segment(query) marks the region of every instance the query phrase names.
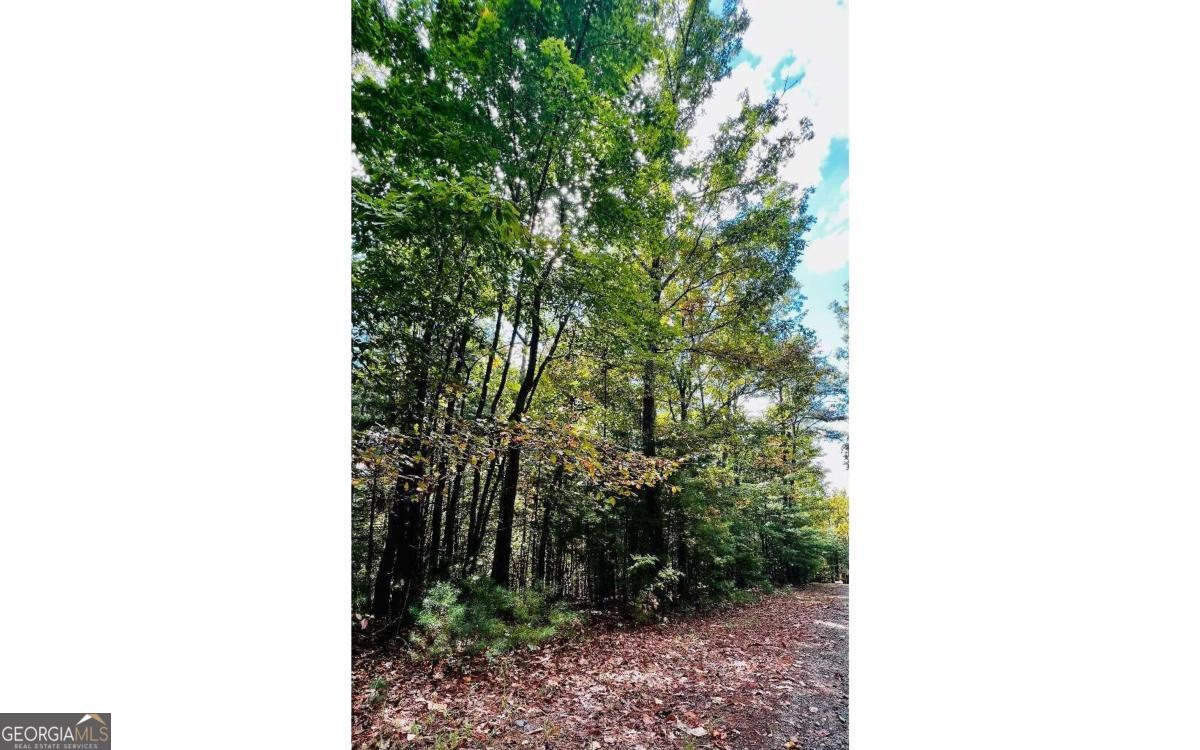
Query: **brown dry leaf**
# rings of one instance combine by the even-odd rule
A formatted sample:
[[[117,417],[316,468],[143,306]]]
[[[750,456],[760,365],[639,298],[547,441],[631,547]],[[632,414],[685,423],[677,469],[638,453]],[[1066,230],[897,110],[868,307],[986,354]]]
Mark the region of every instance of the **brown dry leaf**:
[[[355,691],[353,741],[354,750],[376,750],[382,740],[396,746],[415,747],[426,739],[469,728],[472,747],[548,747],[594,750],[665,750],[689,741],[719,750],[738,737],[750,747],[763,747],[755,733],[798,689],[805,686],[808,654],[828,646],[814,644],[805,624],[815,618],[836,619],[822,608],[798,608],[795,593],[764,599],[760,605],[644,628],[616,622],[613,630],[587,632],[578,640],[541,649],[537,655],[513,654],[484,665],[482,661],[432,666],[387,651],[356,653],[352,677]],[[843,681],[821,691],[820,711],[827,710],[825,699],[838,701],[836,730],[810,726],[803,736],[768,746],[800,750],[810,738],[844,734]],[[368,702],[374,677],[385,677],[392,686],[393,701],[381,707]],[[513,729],[517,721],[526,721],[524,735],[540,729],[538,738],[519,739]],[[420,732],[409,732],[399,716],[411,723],[413,711],[419,712]],[[789,709],[808,718],[809,699]],[[729,647],[728,640],[737,631],[739,647]]]

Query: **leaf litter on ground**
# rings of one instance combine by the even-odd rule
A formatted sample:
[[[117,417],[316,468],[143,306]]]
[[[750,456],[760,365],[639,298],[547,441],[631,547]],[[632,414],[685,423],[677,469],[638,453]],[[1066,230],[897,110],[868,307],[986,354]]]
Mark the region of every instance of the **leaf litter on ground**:
[[[765,727],[803,691],[816,690],[802,679],[799,663],[815,636],[814,618],[828,616],[820,598],[806,597],[795,591],[781,591],[747,606],[722,608],[703,615],[635,628],[610,622],[593,628],[577,639],[500,657],[431,669],[428,663],[411,660],[396,646],[356,654],[353,666],[353,747],[363,750],[385,747],[494,748],[642,748],[646,750],[711,747],[729,750],[762,746]],[[384,700],[372,702],[371,683],[382,678],[388,686]]]

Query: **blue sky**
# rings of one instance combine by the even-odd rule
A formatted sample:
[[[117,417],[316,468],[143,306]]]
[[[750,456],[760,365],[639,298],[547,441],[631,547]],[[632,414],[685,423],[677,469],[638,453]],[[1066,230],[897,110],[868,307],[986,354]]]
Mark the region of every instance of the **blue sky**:
[[[730,76],[716,85],[691,134],[694,145],[707,142],[721,121],[737,112],[739,94],[745,90],[753,100],[762,100],[783,89],[786,81],[792,85],[782,96],[788,110],[790,128],[803,117],[811,119],[815,138],[799,146],[796,154],[783,170],[784,177],[802,187],[814,187],[808,210],[818,221],[807,236],[808,246],[795,276],[807,298],[805,323],[819,335],[824,350],[831,353],[841,345],[841,331],[828,305],[835,300],[845,300],[844,286],[848,279],[849,138],[848,127],[848,32],[846,3],[838,0],[744,0],[751,22],[743,38],[743,49],[734,60]],[[847,479],[837,445],[825,445],[827,480],[834,487],[845,487]],[[710,7],[720,11],[722,0],[710,0]]]
[[[831,301],[844,299],[844,286],[848,279],[849,176],[847,7],[836,0],[744,0],[751,22],[743,38],[742,50],[733,60],[729,77],[717,84],[692,132],[693,144],[705,144],[722,121],[737,112],[739,94],[745,90],[754,100],[762,100],[789,87],[782,97],[787,107],[790,129],[803,117],[811,119],[815,138],[799,146],[796,154],[783,171],[785,177],[802,187],[814,187],[808,210],[818,219],[807,237],[808,249],[795,275],[807,298],[806,323],[818,333],[825,351],[832,352],[841,344],[841,331],[829,307]],[[710,0],[710,7],[719,12],[723,0]]]
[[[819,218],[817,223],[808,236],[809,245],[820,247],[822,239],[837,238],[848,234],[848,193],[843,191],[848,179],[849,155],[849,139],[834,138],[821,169],[821,178],[810,201],[810,212]],[[808,298],[806,322],[820,337],[827,351],[832,351],[841,345],[841,331],[828,305],[832,300],[845,300],[844,286],[849,278],[849,262],[825,271],[826,266],[802,262],[794,274]]]

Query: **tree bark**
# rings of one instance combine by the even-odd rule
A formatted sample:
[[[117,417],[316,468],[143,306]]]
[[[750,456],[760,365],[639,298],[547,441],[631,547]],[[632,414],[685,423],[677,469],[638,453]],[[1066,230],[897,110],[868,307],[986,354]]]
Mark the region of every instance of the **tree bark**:
[[[496,543],[491,574],[492,578],[499,586],[509,586],[512,548],[512,528],[520,469],[521,447],[514,442],[510,442],[506,457],[506,464],[501,487]],[[541,283],[534,287],[530,319],[530,335],[527,348],[526,370],[509,419],[510,424],[520,423],[532,391],[537,372],[542,293]]]

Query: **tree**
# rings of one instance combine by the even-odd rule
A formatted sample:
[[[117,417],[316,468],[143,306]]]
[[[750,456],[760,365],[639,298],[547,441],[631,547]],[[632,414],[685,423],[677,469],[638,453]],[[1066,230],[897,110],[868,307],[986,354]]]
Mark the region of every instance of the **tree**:
[[[817,444],[844,415],[844,382],[803,325],[804,301],[791,275],[803,256],[808,191],[781,179],[780,167],[812,134],[807,120],[789,127],[779,98],[743,104],[706,144],[688,141],[697,112],[738,53],[747,18],[733,1],[715,13],[707,2],[634,0],[413,0],[398,3],[354,0],[352,130],[359,171],[352,181],[354,606],[382,623],[402,624],[432,585],[446,581],[475,592],[479,574],[508,589],[542,588],[551,596],[642,612],[730,595],[734,588],[822,576],[828,563]],[[767,400],[761,414],[750,414],[747,399]]]

